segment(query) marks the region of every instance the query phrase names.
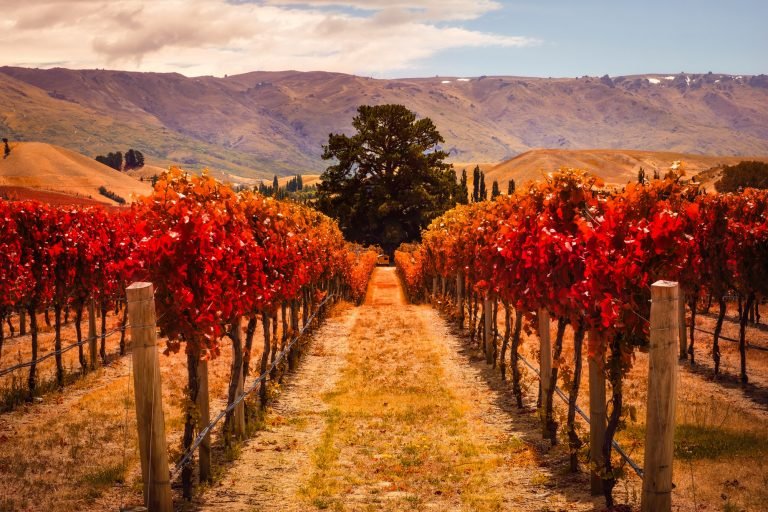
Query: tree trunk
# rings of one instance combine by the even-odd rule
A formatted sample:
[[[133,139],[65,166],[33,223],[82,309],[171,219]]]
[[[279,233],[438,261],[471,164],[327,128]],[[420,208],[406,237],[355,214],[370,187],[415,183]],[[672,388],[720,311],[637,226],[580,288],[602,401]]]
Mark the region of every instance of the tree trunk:
[[[714,295],[711,293],[709,293],[705,308],[704,309],[704,314],[709,314],[713,303]]]
[[[268,367],[270,347],[271,346],[270,339],[270,315],[265,311],[262,315],[262,320],[264,339],[263,351],[261,359],[260,374],[264,374]],[[265,377],[260,384],[260,390],[259,392],[261,408],[266,408],[267,400],[267,383]]]
[[[575,423],[576,407],[581,380],[582,366],[582,350],[585,331],[581,325],[574,333],[574,367],[573,378],[569,392],[567,423],[567,429],[569,441],[570,461],[570,470],[574,473],[578,472],[578,453],[582,443],[576,431]]]
[[[695,289],[690,300],[689,305],[691,312],[691,323],[689,331],[689,340],[688,353],[690,357],[690,361],[691,365],[695,365],[695,355],[694,346],[697,309],[696,309],[699,290]]]
[[[54,316],[55,334],[54,345],[56,368],[56,377],[58,386],[63,388],[64,382],[64,372],[61,348],[62,350],[61,336],[62,307],[57,304],[54,308]]]
[[[106,340],[106,326],[107,306],[107,302],[102,302],[100,311],[101,315],[101,326],[100,349],[100,354],[103,364],[106,365],[107,363]]]
[[[36,313],[34,305],[27,308],[30,319],[31,351],[32,349],[31,357],[32,365],[31,363],[28,379],[29,395],[30,401],[34,395],[37,381],[36,374],[36,361],[38,357],[38,334]]]
[[[748,313],[752,309],[752,305],[755,299],[755,295],[751,292],[747,297],[740,321],[739,340],[740,366],[740,378],[742,385],[746,385],[748,381],[746,362],[746,330]]]
[[[49,314],[49,308],[45,308],[44,313],[44,317],[45,325],[50,328],[52,325]]]
[[[19,311],[19,336],[25,336],[27,332],[26,310],[22,307]]]
[[[515,308],[515,319],[514,332],[511,347],[511,355],[510,362],[512,371],[513,389],[513,393],[515,397],[517,406],[519,408],[523,408],[522,390],[520,380],[521,377],[519,363],[519,348],[523,316],[521,309]]]
[[[754,304],[755,322],[756,324],[760,324],[760,318],[761,318],[759,310],[759,300],[755,300]]]
[[[257,315],[252,315],[249,319],[246,329],[245,345],[243,352],[243,381],[245,382],[250,372],[250,362],[252,350],[252,345],[257,325]]]
[[[84,303],[78,302],[75,306],[75,327],[78,346],[78,354],[82,372],[86,373],[88,369],[88,363],[85,356],[83,339],[82,336],[82,328],[81,324],[83,315]]]
[[[505,324],[505,330],[500,353],[499,364],[502,380],[506,382],[506,354],[511,333],[511,314],[508,302],[502,300],[504,310]]]
[[[720,362],[721,358],[719,344],[719,340],[722,329],[723,322],[725,317],[727,306],[724,296],[720,295],[718,301],[719,308],[717,320],[714,330],[713,341],[713,347],[712,352],[714,364],[714,375],[718,377],[720,370]]]
[[[547,395],[545,415],[545,424],[548,437],[553,447],[557,444],[557,431],[558,425],[554,418],[553,410],[554,396],[558,377],[559,363],[562,353],[563,340],[565,329],[567,324],[567,320],[563,318],[558,318],[557,332],[555,342],[553,349],[553,363],[551,372],[549,389],[547,391]]]
[[[243,387],[243,348],[240,317],[231,320],[231,329],[229,334],[232,344],[232,359],[227,407],[231,406],[242,391]],[[230,444],[232,435],[233,437],[240,439],[244,436],[244,416],[241,404],[231,411],[226,415],[224,427],[225,437],[225,443]]]
[[[199,389],[198,372],[198,364],[200,354],[196,351],[189,351],[187,354],[187,371],[188,381],[187,392],[190,405],[186,406],[185,420],[182,449],[185,454],[191,447],[194,440],[197,423],[198,414],[197,407],[197,397]],[[193,468],[191,464],[187,464],[182,470],[182,488],[183,498],[188,501],[192,499],[192,484]],[[102,315],[106,311],[102,308]]]
[[[121,330],[120,334],[119,347],[119,352],[120,356],[125,355],[126,351],[126,345],[125,341],[126,335],[126,328],[128,317],[128,310],[129,309],[125,308],[120,324],[120,328]]]
[[[612,390],[612,397],[611,402],[612,406],[606,429],[605,440],[603,447],[603,459],[605,466],[605,470],[603,478],[603,491],[606,502],[606,508],[610,510],[614,507],[614,503],[612,493],[616,480],[611,460],[612,447],[612,443],[619,424],[623,403],[621,355],[621,350],[618,336],[612,340],[610,347],[610,357],[608,363],[608,375]]]

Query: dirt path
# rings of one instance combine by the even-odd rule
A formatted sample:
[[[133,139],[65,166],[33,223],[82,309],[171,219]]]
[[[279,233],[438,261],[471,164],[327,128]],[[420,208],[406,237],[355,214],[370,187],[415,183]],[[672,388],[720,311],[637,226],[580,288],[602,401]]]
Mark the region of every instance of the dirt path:
[[[541,450],[537,423],[531,415],[509,415],[505,393],[489,388],[481,366],[461,353],[461,342],[450,331],[445,321],[431,307],[407,305],[392,267],[376,270],[365,305],[331,318],[321,327],[298,375],[279,398],[270,417],[270,429],[251,440],[221,482],[204,494],[201,510],[273,510],[294,511],[319,509],[342,510],[508,510],[513,511],[594,510],[599,502],[586,495],[583,475],[574,481],[561,475],[559,466]]]

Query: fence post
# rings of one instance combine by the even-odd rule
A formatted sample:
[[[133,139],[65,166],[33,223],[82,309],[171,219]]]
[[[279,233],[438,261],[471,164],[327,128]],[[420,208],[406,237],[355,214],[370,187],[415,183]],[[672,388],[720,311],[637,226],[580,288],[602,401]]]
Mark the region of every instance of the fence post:
[[[210,421],[209,389],[208,378],[208,361],[204,359],[200,359],[197,366],[198,392],[196,402],[198,412],[200,416],[198,425],[207,425]],[[200,482],[207,482],[212,479],[211,470],[211,449],[210,432],[203,440],[199,447],[199,478]]]
[[[156,337],[156,324],[153,288],[152,283],[136,282],[127,287],[126,291],[129,316],[131,320],[132,360],[133,364],[135,400],[145,506],[153,512],[173,512],[162,401],[162,394]]]
[[[603,495],[603,481],[601,474],[604,464],[602,454],[607,423],[606,406],[606,386],[603,359],[599,360],[588,356],[589,380],[590,439],[590,457],[592,469],[590,479],[592,496]],[[589,338],[590,344],[596,343],[599,335],[596,331],[589,331]]]
[[[98,365],[96,322],[95,301],[92,297],[88,304],[88,341],[90,362],[90,366],[93,371]]]
[[[548,439],[550,434],[544,416],[547,406],[551,376],[552,366],[552,358],[550,332],[550,321],[549,312],[544,308],[540,308],[538,312],[538,331],[540,342],[540,374],[541,402],[540,417],[542,424],[542,431],[544,436]]]
[[[27,324],[26,315],[26,311],[23,307],[19,312],[19,321],[20,325],[19,328],[19,332],[20,336],[22,336],[26,335],[27,331],[26,324]]]
[[[644,471],[641,512],[671,512],[671,502],[673,449],[678,370],[676,349],[678,332],[678,310],[674,307],[680,300],[678,282],[658,281],[651,286],[650,342]]]
[[[685,298],[683,293],[679,293],[678,314],[678,326],[679,348],[679,358],[683,360],[687,359],[688,356],[687,351],[687,344],[686,327]]]

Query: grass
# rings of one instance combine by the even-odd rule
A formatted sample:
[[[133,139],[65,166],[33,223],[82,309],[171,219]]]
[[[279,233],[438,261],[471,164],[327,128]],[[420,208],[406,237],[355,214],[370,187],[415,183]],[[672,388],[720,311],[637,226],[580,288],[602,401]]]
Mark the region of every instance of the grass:
[[[521,441],[506,441],[493,444],[478,443],[466,414],[470,405],[453,393],[447,381],[434,340],[430,339],[429,330],[411,307],[397,306],[397,311],[386,307],[371,308],[364,306],[349,339],[350,350],[346,367],[334,389],[322,397],[328,406],[323,435],[313,455],[313,469],[299,492],[307,506],[323,510],[416,510],[436,506],[482,511],[497,510],[503,502],[502,489],[491,485],[495,477],[489,476],[504,465],[506,456],[520,449]]]

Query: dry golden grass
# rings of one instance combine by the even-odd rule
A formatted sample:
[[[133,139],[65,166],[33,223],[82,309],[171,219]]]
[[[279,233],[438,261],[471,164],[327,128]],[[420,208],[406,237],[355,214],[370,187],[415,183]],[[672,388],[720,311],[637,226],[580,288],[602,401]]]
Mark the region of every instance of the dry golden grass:
[[[696,332],[697,366],[693,369],[687,362],[680,362],[675,448],[673,505],[675,511],[717,510],[762,511],[768,509],[768,464],[764,461],[768,453],[768,406],[765,402],[768,366],[768,353],[754,350],[748,352],[748,364],[753,385],[745,389],[734,383],[738,370],[738,352],[736,343],[721,342],[723,370],[728,374],[718,381],[711,380],[711,335]],[[648,355],[639,350],[625,384],[625,428],[617,434],[617,440],[642,468],[644,452],[648,362]],[[639,507],[641,482],[630,467],[616,457],[616,464],[623,468],[624,477],[615,490],[616,500]],[[521,353],[533,364],[538,367],[538,336],[523,334]],[[528,403],[535,406],[538,382],[532,372],[521,364]],[[565,430],[566,404],[555,397],[556,414],[561,430],[561,450],[567,446]],[[589,384],[585,357],[579,405],[588,412]],[[568,368],[572,366],[572,330],[568,327],[564,341],[564,354]],[[768,335],[763,329],[749,328],[748,337],[756,344],[765,345]],[[712,319],[698,314],[696,325],[710,331],[714,328]],[[738,327],[732,318],[724,325],[724,335],[736,336]],[[588,442],[588,426],[582,422],[582,439]],[[498,329],[503,333],[502,312]],[[564,389],[568,383],[561,379],[559,386]],[[553,322],[551,327],[553,337],[557,325]]]

